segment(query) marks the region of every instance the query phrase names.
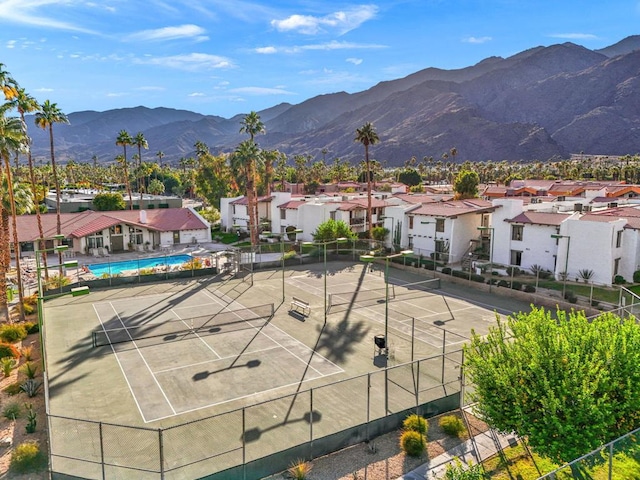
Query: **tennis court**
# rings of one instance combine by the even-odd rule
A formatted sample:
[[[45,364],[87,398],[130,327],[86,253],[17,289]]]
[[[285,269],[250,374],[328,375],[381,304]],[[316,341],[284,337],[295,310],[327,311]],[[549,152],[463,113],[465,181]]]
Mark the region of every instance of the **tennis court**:
[[[92,469],[104,463],[121,478],[137,478],[141,467],[146,472],[174,471],[176,475],[201,476],[288,449],[314,438],[320,438],[458,391],[461,346],[469,338],[471,328],[482,334],[495,322],[495,311],[503,308],[442,294],[440,282],[412,272],[391,269],[387,285],[383,273],[352,262],[342,261],[320,264],[292,266],[282,270],[259,270],[248,277],[225,280],[205,278],[129,286],[98,291],[83,297],[63,297],[46,302],[45,325],[51,421],[55,423],[50,444],[57,472],[76,473],[86,468],[86,479],[101,476]],[[311,314],[302,317],[288,310],[292,296],[309,303]],[[383,356],[373,340],[388,331],[389,359]],[[418,370],[402,365],[429,356]],[[99,427],[89,422],[109,422],[111,426]]]

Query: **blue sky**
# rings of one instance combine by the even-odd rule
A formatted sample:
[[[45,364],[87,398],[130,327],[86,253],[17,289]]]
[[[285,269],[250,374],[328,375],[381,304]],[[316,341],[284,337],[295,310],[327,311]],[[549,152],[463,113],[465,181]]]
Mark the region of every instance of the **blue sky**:
[[[266,108],[284,102],[299,103],[316,95],[341,91],[358,92],[383,81],[402,77],[430,66],[447,69],[469,66],[491,55],[506,57],[532,47],[570,41],[595,50],[640,32],[640,0],[561,0],[391,0],[375,3],[353,3],[332,1],[160,0],[0,0],[0,62],[27,91],[40,101],[52,100],[66,113],[138,106],[177,108],[226,117]]]

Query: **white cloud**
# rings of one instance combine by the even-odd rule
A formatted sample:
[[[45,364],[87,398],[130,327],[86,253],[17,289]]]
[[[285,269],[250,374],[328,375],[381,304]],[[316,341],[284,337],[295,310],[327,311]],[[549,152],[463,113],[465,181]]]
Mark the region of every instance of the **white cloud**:
[[[465,38],[463,41],[467,43],[476,44],[481,44],[486,43],[492,40],[492,37],[488,36],[479,37],[472,36]]]
[[[556,34],[552,34],[548,37],[565,39],[582,40],[591,40],[599,38],[596,35],[583,33],[560,33]]]
[[[346,62],[352,63],[354,65],[359,65],[364,61],[362,60],[364,59],[351,57],[346,59]]]
[[[143,87],[139,87],[135,90],[144,91],[166,91],[166,89],[165,87],[155,86],[141,86]]]
[[[280,32],[295,31],[303,34],[312,35],[329,30],[335,30],[341,35],[359,27],[363,23],[375,17],[378,11],[378,7],[374,5],[359,5],[346,10],[335,12],[322,17],[295,14],[281,20],[272,20],[270,24]]]
[[[40,88],[35,89],[36,92],[43,93],[53,92],[54,90],[55,89],[42,87]]]
[[[126,96],[128,94],[121,92],[111,92],[106,94],[107,97],[114,97],[114,98]]]
[[[326,51],[354,49],[379,49],[388,48],[384,45],[376,44],[361,44],[350,42],[339,42],[334,40],[330,42],[315,44],[311,44],[296,46],[267,47],[269,51],[257,51],[260,49],[256,49],[257,53],[269,54],[278,53],[288,53],[286,54],[300,53],[306,51]]]
[[[39,15],[36,10],[45,7],[68,7],[71,9],[77,8],[82,2],[77,0],[0,0],[0,18],[8,22],[28,25],[46,28],[89,33],[93,34],[94,32],[90,30],[74,24]]]
[[[259,47],[255,49],[256,54],[257,53],[264,54],[272,54],[277,52],[277,51],[276,47],[270,46],[266,46],[268,47]]]
[[[189,71],[198,71],[218,69],[224,69],[233,68],[234,64],[228,58],[215,55],[199,53],[191,53],[189,54],[161,57],[152,57],[134,60],[134,63],[154,65]]]
[[[204,97],[205,95],[204,93],[200,92],[194,92],[189,94],[188,93],[188,97]]]
[[[230,89],[229,92],[241,94],[252,95],[256,96],[265,95],[294,95],[294,93],[281,88],[254,87],[240,87],[238,88]]]
[[[207,33],[203,28],[192,24],[185,24],[185,25],[166,27],[155,29],[145,30],[132,34],[127,37],[127,40],[148,41],[172,40],[181,39],[192,39],[196,41],[205,41],[210,38],[203,34]]]
[[[15,46],[17,42],[16,40],[9,40],[8,42],[7,40],[6,47],[7,49],[11,49],[15,48]]]

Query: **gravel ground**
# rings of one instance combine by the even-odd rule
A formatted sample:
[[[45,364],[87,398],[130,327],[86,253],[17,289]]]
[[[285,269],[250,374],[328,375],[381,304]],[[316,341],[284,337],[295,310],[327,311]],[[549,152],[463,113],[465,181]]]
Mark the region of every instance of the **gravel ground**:
[[[435,457],[460,444],[469,438],[469,432],[465,433],[459,437],[452,437],[443,432],[438,423],[441,416],[428,419],[429,426],[427,435],[428,443],[426,451],[421,457],[412,457],[405,455],[399,445],[400,430],[378,437],[368,444],[362,443],[314,460],[310,462],[311,469],[306,478],[310,480],[382,480],[395,479],[417,468],[431,458]],[[465,413],[473,436],[488,429],[486,424],[472,415]],[[270,477],[265,480],[281,480],[293,478],[286,471]],[[460,416],[460,411],[449,413]]]

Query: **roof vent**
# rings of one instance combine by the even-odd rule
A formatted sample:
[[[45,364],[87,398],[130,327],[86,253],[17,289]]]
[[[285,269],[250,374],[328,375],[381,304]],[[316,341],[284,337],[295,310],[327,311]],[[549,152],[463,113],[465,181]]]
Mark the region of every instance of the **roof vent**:
[[[147,222],[147,214],[145,210],[140,210],[139,215],[139,222],[142,224],[146,224]]]

